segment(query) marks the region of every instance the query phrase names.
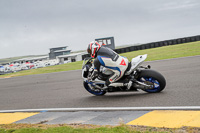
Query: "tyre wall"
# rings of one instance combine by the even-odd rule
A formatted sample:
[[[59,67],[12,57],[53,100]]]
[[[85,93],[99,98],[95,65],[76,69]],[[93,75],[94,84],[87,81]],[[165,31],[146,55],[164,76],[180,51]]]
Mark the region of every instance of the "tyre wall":
[[[175,45],[179,44],[192,42],[199,41],[200,41],[200,35],[196,35],[198,36],[187,37],[175,39],[168,40],[156,42],[146,43],[148,44],[143,44],[135,46],[131,46],[117,49],[115,49],[115,52],[119,53],[118,54],[134,51],[146,49],[159,47],[171,45]],[[88,54],[86,54],[82,56],[83,61],[86,57],[90,57],[90,55]]]

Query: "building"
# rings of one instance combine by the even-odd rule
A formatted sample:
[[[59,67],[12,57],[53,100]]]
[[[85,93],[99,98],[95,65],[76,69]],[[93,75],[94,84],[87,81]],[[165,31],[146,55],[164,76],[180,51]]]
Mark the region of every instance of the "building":
[[[62,47],[50,48],[49,59],[56,59],[56,57],[64,55],[66,55],[70,54],[71,50],[67,50],[67,47],[69,46],[66,46]]]
[[[64,47],[60,47],[50,48],[50,51],[49,56],[43,56],[37,57],[25,58],[12,61],[11,63],[18,63],[22,64],[28,62],[32,63],[40,61],[46,62],[54,60],[54,59],[59,60],[59,63],[62,64],[70,62],[73,62],[82,60],[82,55],[81,53],[71,54],[70,55],[71,51],[72,50],[67,50],[67,47],[69,46],[62,46]]]
[[[65,55],[61,55],[56,57],[59,59],[61,65],[62,64],[71,62],[82,61],[82,55],[85,55],[86,53],[87,52],[84,52],[80,53],[76,53]]]
[[[114,37],[107,37],[103,38],[99,38],[94,40],[96,41],[101,45],[105,47],[108,47],[114,50],[115,48]]]
[[[51,62],[52,62],[55,64],[62,64],[72,62],[81,61],[82,59],[82,55],[86,54],[85,52],[80,53],[76,53],[70,54],[71,52],[71,50],[67,50],[68,46],[62,46],[64,47],[60,47],[50,48],[50,52],[47,56],[31,57],[24,58],[20,59],[14,60],[8,63],[4,63],[4,65],[9,64],[18,64],[16,63],[22,64],[26,63],[30,62],[28,63],[33,63],[42,62],[47,64],[47,67],[49,63],[52,64]],[[54,60],[56,63],[53,62]],[[58,63],[56,62],[59,61]]]

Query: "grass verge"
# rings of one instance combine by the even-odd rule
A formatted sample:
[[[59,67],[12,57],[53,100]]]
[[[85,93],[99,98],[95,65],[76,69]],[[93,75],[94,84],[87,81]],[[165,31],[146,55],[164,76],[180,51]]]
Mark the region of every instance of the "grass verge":
[[[56,124],[52,125],[44,124],[7,124],[3,125],[0,125],[0,133],[80,133],[78,132],[83,133],[170,133],[189,132],[193,133],[194,132],[199,132],[200,130],[200,128],[190,127],[184,127],[175,129],[169,128],[158,128],[154,127],[138,126],[130,126],[123,124],[121,124],[117,126],[104,126],[94,125],[74,124],[69,125],[63,124]]]
[[[120,55],[127,57],[130,60],[134,57],[138,55],[147,54],[148,54],[146,61],[151,61],[158,60],[169,59],[182,57],[193,56],[200,55],[200,41],[196,41],[198,42],[186,43],[182,44],[174,45],[165,46],[156,48],[142,50],[130,52],[124,53]]]
[[[74,125],[67,125],[63,124],[55,125],[35,124],[10,124],[6,125],[0,125],[0,133],[80,133],[78,132],[85,133],[156,133],[163,133],[176,132],[183,131],[181,132],[187,131],[185,132],[192,131],[197,131],[200,129],[198,128],[192,128],[184,127],[180,129],[159,128],[152,127],[136,126],[128,126],[124,124],[122,124],[118,126],[107,126],[89,125],[80,125],[82,124]]]
[[[138,56],[136,55],[148,54],[148,57],[146,61],[160,60],[167,59],[183,57],[191,56],[200,55],[200,41],[196,41],[198,42],[187,43],[175,45],[171,45],[162,47],[155,48],[142,50],[124,53],[120,55],[127,57],[129,60],[129,62],[132,58]],[[4,75],[0,75],[0,77],[6,78],[7,77],[12,77],[28,75],[39,74],[57,72],[73,70],[76,70],[81,69],[82,65],[82,61],[78,61],[80,62],[76,62],[65,64],[54,66],[45,67],[45,68],[34,69],[23,71],[18,72]]]

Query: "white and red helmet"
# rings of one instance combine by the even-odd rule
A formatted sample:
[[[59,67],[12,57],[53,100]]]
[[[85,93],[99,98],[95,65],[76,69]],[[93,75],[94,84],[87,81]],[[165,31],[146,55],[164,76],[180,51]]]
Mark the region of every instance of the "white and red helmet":
[[[100,48],[102,46],[96,41],[92,41],[94,42],[90,42],[90,45],[89,43],[87,51],[91,56],[91,57],[95,58],[96,54]]]

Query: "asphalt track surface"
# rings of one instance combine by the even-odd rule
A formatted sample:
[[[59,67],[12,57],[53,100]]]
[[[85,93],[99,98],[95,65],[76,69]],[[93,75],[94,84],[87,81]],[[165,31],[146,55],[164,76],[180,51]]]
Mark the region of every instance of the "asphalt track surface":
[[[28,109],[51,108],[65,108],[100,107],[148,107],[181,106],[200,106],[200,56],[196,56],[192,57],[188,57],[157,61],[145,62],[144,65],[148,64],[152,66],[152,69],[156,70],[163,74],[166,79],[167,83],[166,88],[160,93],[156,93],[152,94],[141,91],[135,92],[122,92],[108,93],[104,96],[94,96],[86,91],[83,86],[83,81],[81,77],[81,70],[73,71],[61,72],[48,74],[32,75],[28,76],[16,77],[4,79],[0,79],[0,110]]]

